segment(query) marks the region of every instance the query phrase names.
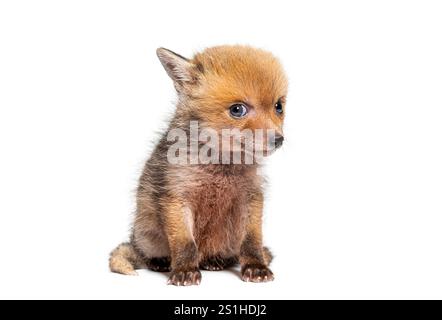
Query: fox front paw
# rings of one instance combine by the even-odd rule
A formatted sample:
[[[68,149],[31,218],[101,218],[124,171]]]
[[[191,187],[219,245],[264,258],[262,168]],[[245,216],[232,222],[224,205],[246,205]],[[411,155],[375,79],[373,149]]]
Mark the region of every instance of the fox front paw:
[[[267,282],[272,281],[274,280],[274,276],[271,270],[265,266],[261,265],[246,265],[242,267],[241,273],[241,277],[243,281],[248,282]]]
[[[193,270],[172,271],[170,275],[168,280],[168,284],[178,286],[182,286],[199,285],[201,281],[201,274],[199,270],[195,269]]]

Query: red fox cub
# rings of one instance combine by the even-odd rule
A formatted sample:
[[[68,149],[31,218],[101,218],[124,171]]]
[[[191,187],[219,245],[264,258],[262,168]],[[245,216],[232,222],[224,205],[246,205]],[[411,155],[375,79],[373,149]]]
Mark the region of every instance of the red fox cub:
[[[264,282],[273,280],[274,276],[269,267],[272,255],[262,242],[263,180],[259,173],[261,158],[268,155],[281,146],[284,138],[282,130],[287,92],[287,79],[280,63],[271,53],[246,46],[220,46],[206,49],[189,59],[163,48],[157,49],[157,54],[168,75],[173,81],[178,97],[175,113],[168,127],[145,165],[137,191],[137,209],[129,242],[119,245],[110,255],[110,269],[114,272],[129,275],[136,275],[136,269],[145,268],[161,272],[170,272],[168,283],[179,286],[200,284],[201,278],[200,269],[215,271],[240,264],[242,281]]]

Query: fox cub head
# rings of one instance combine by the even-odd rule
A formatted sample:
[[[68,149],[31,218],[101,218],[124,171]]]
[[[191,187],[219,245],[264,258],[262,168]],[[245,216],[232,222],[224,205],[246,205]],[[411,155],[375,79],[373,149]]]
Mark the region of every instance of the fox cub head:
[[[179,97],[178,111],[191,115],[204,126],[219,131],[223,129],[252,129],[250,130],[261,129],[265,132],[269,131],[274,132],[273,137],[276,148],[282,145],[283,137],[282,127],[285,114],[285,107],[288,83],[280,62],[270,52],[246,46],[220,46],[209,48],[188,59],[167,49],[159,48],[157,54],[162,64],[170,77],[173,81]]]

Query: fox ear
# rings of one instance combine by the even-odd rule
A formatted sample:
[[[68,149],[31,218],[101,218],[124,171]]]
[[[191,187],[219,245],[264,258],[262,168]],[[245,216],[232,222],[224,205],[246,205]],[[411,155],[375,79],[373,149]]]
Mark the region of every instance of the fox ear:
[[[158,48],[156,52],[159,59],[170,78],[175,82],[187,82],[192,80],[192,65],[190,61],[186,58],[170,50],[163,48]]]

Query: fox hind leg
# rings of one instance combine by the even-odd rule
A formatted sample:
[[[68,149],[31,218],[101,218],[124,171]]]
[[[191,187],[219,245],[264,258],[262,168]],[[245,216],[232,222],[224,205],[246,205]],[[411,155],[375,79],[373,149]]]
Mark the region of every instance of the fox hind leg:
[[[238,263],[238,258],[236,257],[232,257],[226,258],[219,256],[213,256],[207,258],[200,262],[200,268],[205,270],[212,271],[219,271],[233,266]]]
[[[156,258],[152,258],[148,259],[146,264],[148,269],[158,272],[170,272],[171,270],[171,261],[170,257],[160,257]]]

